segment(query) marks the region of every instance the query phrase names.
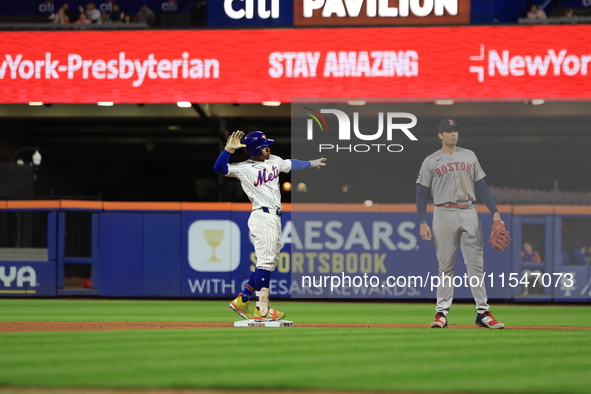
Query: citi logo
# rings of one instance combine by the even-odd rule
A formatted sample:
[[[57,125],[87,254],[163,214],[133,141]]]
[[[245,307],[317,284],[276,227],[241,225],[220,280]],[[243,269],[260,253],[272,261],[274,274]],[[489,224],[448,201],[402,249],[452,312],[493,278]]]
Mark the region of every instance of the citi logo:
[[[530,76],[544,76],[548,75],[559,76],[563,75],[568,77],[578,75],[587,76],[589,65],[591,61],[591,54],[578,55],[569,53],[567,49],[561,49],[558,51],[549,48],[545,54],[532,56],[530,55],[511,55],[510,51],[506,50],[499,51],[495,50],[490,50],[486,51],[484,45],[481,45],[479,55],[475,56],[470,56],[470,61],[479,63],[481,64],[469,66],[469,72],[477,74],[478,81],[483,82],[486,76],[514,76],[519,77],[527,75]]]
[[[112,6],[115,1],[113,0],[108,0],[103,3],[100,4],[98,8],[99,8],[101,12],[108,12],[106,13],[112,12]]]
[[[28,266],[23,266],[19,268],[13,266],[9,267],[8,274],[6,271],[6,267],[0,265],[0,280],[6,288],[11,287],[12,283],[16,280],[16,287],[23,287],[25,282],[28,282],[30,287],[37,287],[36,278],[36,272],[32,267]]]
[[[47,0],[42,3],[38,6],[39,12],[45,13],[43,12],[54,12],[55,8],[54,7],[54,1],[52,0]]]
[[[280,16],[280,0],[271,0],[270,9],[267,9],[268,0],[242,0],[238,2],[234,2],[233,0],[224,0],[224,10],[227,16],[233,19],[254,19],[255,2],[258,17],[262,19],[267,19],[271,18],[276,19]],[[235,9],[233,3],[244,3],[244,6],[238,6],[239,8]]]
[[[325,118],[322,114],[331,114],[336,116],[338,123],[338,141],[351,141],[354,135],[355,138],[362,141],[375,141],[382,138],[385,130],[387,141],[392,141],[394,132],[396,130],[402,131],[410,141],[416,141],[419,139],[409,130],[417,124],[417,120],[416,116],[410,113],[400,112],[380,112],[377,114],[378,122],[378,130],[374,131],[363,133],[360,126],[360,117],[358,112],[353,112],[353,122],[345,111],[334,109],[322,109],[318,112],[308,107],[303,107],[305,115],[311,118],[307,119],[306,136],[307,140],[313,140],[315,124],[321,132],[329,131],[329,125]],[[390,152],[401,152],[404,148],[399,144],[373,144],[369,145],[365,144],[349,145],[342,146],[330,144],[319,144],[319,152],[335,149],[337,153],[342,150],[350,152],[369,152],[375,150],[379,153],[381,148]],[[407,119],[411,122],[403,123],[397,123],[401,119]]]
[[[161,10],[164,11],[177,11],[178,7],[177,4],[177,0],[168,0],[167,2],[163,2],[161,5]]]

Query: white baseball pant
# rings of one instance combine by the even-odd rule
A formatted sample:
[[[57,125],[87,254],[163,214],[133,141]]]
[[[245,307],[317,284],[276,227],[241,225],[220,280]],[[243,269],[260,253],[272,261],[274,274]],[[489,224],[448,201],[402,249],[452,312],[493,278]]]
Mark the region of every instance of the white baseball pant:
[[[278,263],[281,246],[282,229],[281,222],[281,218],[273,211],[267,213],[260,209],[252,211],[248,221],[248,226],[254,241],[254,246],[257,259],[256,267],[270,271],[274,271]]]

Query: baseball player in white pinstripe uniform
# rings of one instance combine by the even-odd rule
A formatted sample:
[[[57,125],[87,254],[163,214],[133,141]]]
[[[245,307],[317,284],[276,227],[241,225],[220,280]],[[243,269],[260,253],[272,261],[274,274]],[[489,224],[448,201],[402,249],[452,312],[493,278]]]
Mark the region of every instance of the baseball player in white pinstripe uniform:
[[[254,240],[254,245],[257,261],[256,268],[242,292],[230,303],[230,307],[244,318],[262,321],[276,321],[284,318],[285,314],[274,309],[270,308],[269,291],[270,274],[276,268],[281,248],[282,229],[280,217],[282,213],[281,197],[279,189],[279,173],[311,167],[319,168],[325,165],[325,158],[316,159],[311,161],[303,161],[292,159],[284,159],[270,154],[270,146],[274,141],[268,138],[260,131],[254,131],[245,136],[242,131],[236,131],[228,138],[226,146],[218,158],[214,166],[215,171],[226,176],[238,178],[244,191],[252,203],[253,210],[248,221],[249,229]],[[251,159],[235,164],[228,164],[229,157],[235,150],[243,147]],[[256,306],[251,314],[249,306],[249,300],[252,293],[256,293]]]

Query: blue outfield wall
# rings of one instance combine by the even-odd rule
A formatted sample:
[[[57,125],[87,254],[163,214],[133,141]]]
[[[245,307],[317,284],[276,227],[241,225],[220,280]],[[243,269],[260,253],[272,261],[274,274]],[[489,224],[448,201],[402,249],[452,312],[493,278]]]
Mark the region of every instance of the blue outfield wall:
[[[93,225],[93,256],[83,261],[92,264],[92,289],[78,289],[76,295],[98,295],[103,297],[186,298],[231,298],[240,292],[255,266],[256,258],[247,225],[250,212],[243,207],[238,209],[174,210],[92,210],[98,216]],[[437,280],[437,261],[433,244],[420,239],[415,212],[407,208],[381,212],[379,210],[285,212],[281,219],[283,228],[282,248],[277,269],[272,275],[271,290],[274,298],[367,299],[434,299]],[[560,214],[516,214],[510,209],[501,214],[514,241],[505,253],[495,252],[487,241],[493,217],[488,213],[479,213],[484,236],[485,283],[490,299],[506,300],[589,302],[591,289],[589,266],[557,265],[561,238]],[[64,257],[64,209],[44,210],[48,212],[48,261],[0,261],[0,297],[56,296],[70,294],[64,287],[64,264],[73,259]],[[542,264],[521,262],[522,226],[533,224],[544,225],[546,237],[544,255],[548,257]],[[454,286],[456,298],[472,299],[460,248],[458,248]],[[537,290],[526,288],[522,282],[534,275],[540,279]],[[578,216],[591,220],[591,213]]]
[[[432,242],[421,241],[415,213],[400,212],[285,212],[282,218],[283,244],[277,269],[272,275],[271,290],[275,298],[304,298],[341,299],[360,298],[383,299],[422,299],[435,297],[433,277],[437,276],[437,260]],[[241,290],[254,268],[256,260],[247,225],[249,211],[213,211],[185,211],[163,215],[148,213],[110,213],[101,223],[101,268],[101,287],[100,296],[231,298]],[[490,299],[532,298],[523,295],[521,264],[512,263],[513,256],[519,256],[519,243],[513,243],[506,253],[496,253],[484,239],[485,281]],[[472,299],[465,277],[466,269],[459,247],[455,275],[456,298]],[[363,278],[366,273],[368,278],[376,276],[379,286],[366,285],[329,288],[331,277]],[[546,289],[552,298],[587,300],[575,290],[561,286]],[[555,267],[554,272],[569,272],[577,276],[577,283],[587,282],[589,267]],[[480,214],[484,235],[488,236],[492,222],[491,214]],[[503,218],[512,234],[513,214],[505,213]],[[309,281],[303,286],[304,276],[319,281],[329,277],[320,287]],[[387,277],[401,278],[407,281],[389,285]],[[554,263],[548,262],[544,266],[550,274]],[[410,277],[421,278],[419,282],[411,283]],[[548,296],[538,296],[533,299],[544,300]],[[118,243],[123,243],[119,249],[112,247]]]
[[[145,241],[144,236],[144,214],[136,213],[106,213],[101,215],[99,228],[100,282],[99,294],[104,296],[123,297],[133,297],[142,296],[142,284],[144,260],[143,246]]]
[[[177,214],[145,214],[144,218],[142,288],[142,295],[146,297],[181,297],[181,273],[182,269],[181,248],[182,243],[181,230],[181,217]]]
[[[181,214],[127,213],[120,213],[106,213],[101,216],[99,253],[101,257],[100,262],[100,282],[99,295],[111,297],[181,297]]]

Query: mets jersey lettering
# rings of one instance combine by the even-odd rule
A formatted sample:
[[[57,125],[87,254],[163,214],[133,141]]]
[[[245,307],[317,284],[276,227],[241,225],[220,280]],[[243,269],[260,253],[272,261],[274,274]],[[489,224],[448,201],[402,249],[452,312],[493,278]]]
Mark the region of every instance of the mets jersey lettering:
[[[276,166],[272,166],[271,170],[270,170],[268,176],[267,173],[267,168],[258,171],[258,175],[257,179],[254,183],[255,188],[256,187],[265,183],[267,183],[279,177],[279,171],[277,167]]]
[[[232,164],[228,164],[228,174],[225,176],[238,178],[244,191],[253,205],[253,209],[257,209],[263,207],[267,207],[271,209],[282,210],[281,195],[279,187],[279,173],[288,173],[291,169],[291,161],[271,154],[270,158],[262,162],[250,160]]]

